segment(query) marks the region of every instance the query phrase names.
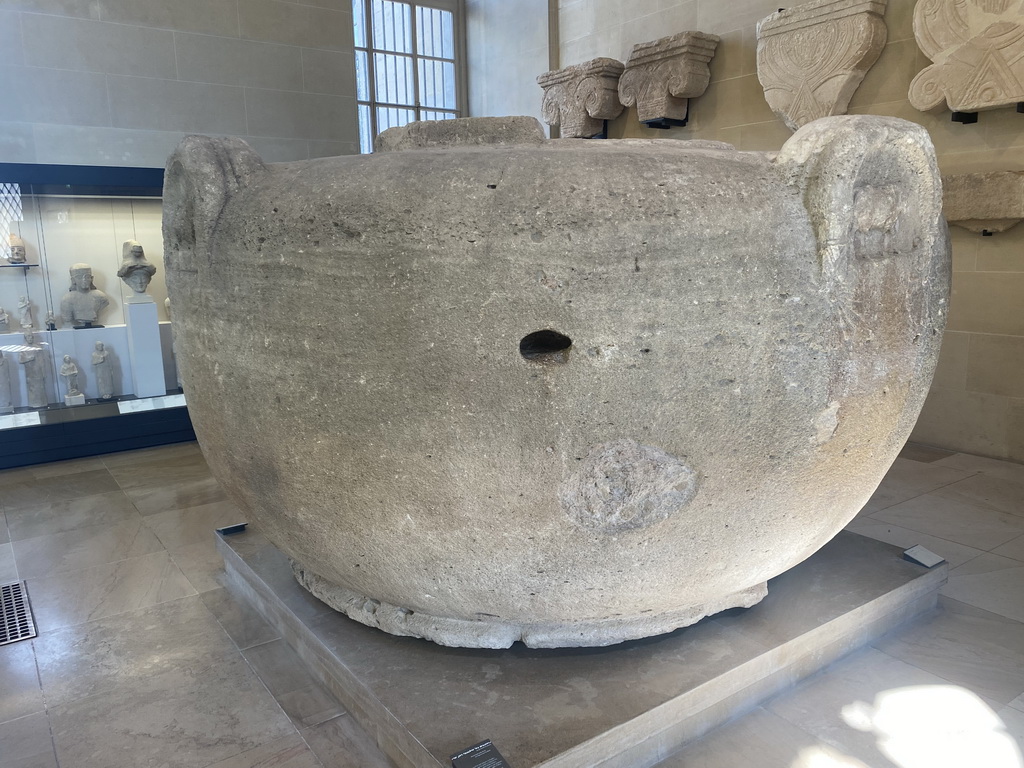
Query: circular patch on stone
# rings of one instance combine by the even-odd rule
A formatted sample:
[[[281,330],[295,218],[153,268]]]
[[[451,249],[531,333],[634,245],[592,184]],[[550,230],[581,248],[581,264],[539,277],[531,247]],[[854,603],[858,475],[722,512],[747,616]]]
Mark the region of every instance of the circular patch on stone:
[[[624,439],[595,446],[573,474],[563,482],[561,492],[562,505],[570,518],[584,528],[612,533],[646,527],[665,519],[689,503],[696,493],[696,476],[685,463],[660,449]]]

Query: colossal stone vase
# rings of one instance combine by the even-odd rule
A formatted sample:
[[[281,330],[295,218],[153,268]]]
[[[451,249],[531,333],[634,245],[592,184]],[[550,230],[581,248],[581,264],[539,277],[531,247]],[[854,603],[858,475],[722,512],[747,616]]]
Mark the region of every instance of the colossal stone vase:
[[[165,255],[180,369],[197,435],[215,476],[264,533],[294,561],[297,578],[316,595],[362,623],[451,645],[484,647],[604,645],[672,630],[725,608],[752,605],[766,594],[766,581],[809,556],[839,531],[867,501],[909,434],[930,383],[946,315],[950,257],[934,151],[924,128],[890,117],[823,118],[799,129],[778,154],[738,152],[726,144],[664,140],[544,140],[539,125],[525,118],[417,124],[382,135],[378,154],[267,165],[242,141],[187,137],[168,162],[165,189]]]

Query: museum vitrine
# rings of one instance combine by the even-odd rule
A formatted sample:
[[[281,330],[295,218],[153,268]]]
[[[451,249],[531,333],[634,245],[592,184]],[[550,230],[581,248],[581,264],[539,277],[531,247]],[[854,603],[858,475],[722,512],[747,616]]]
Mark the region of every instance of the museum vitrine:
[[[0,252],[0,445],[0,468],[188,438],[191,430],[177,378],[170,329],[170,313],[163,276],[161,222],[163,169],[0,164],[0,224],[5,241]]]

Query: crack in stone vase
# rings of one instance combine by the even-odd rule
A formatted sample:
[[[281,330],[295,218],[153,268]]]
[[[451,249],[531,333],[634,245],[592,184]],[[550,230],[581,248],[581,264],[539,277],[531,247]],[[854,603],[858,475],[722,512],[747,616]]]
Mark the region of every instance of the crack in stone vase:
[[[406,126],[381,134],[377,153],[268,165],[241,140],[186,137],[168,161],[165,188],[165,262],[181,376],[197,436],[212,471],[232,499],[293,562],[297,579],[316,596],[364,624],[453,646],[600,646],[667,632],[727,608],[752,605],[765,596],[768,580],[805,559],[843,528],[867,501],[910,433],[930,384],[946,316],[950,265],[940,181],[930,140],[922,127],[895,118],[854,116],[819,119],[798,130],[778,153],[747,153],[718,142],[547,139],[533,118],[466,119]]]

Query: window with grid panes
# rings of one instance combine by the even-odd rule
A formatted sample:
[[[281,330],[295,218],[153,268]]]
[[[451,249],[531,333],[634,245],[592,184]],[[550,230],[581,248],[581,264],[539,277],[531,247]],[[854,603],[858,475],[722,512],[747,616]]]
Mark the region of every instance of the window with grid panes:
[[[361,152],[372,152],[373,138],[384,129],[419,120],[439,120],[460,117],[459,61],[461,20],[458,15],[460,0],[433,0],[425,3],[390,0],[353,0],[357,89]]]

